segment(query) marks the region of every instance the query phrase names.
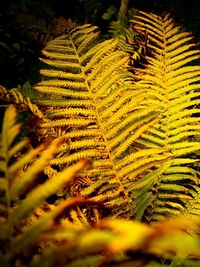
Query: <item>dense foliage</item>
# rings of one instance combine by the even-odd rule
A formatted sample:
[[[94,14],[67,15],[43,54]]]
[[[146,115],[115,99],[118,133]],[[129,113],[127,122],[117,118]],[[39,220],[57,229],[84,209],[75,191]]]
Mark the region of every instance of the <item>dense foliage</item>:
[[[199,235],[200,231],[200,190],[199,169],[200,129],[199,112],[200,68],[197,63],[200,58],[200,52],[192,34],[179,27],[170,14],[166,12],[160,15],[131,9],[127,15],[118,14],[115,22],[110,24],[110,31],[108,35],[101,34],[99,27],[89,24],[78,24],[70,19],[58,18],[50,32],[43,40],[45,47],[42,51],[39,81],[33,86],[28,82],[10,90],[0,86],[0,96],[3,115],[0,143],[0,265],[7,267],[52,267],[56,266],[85,267],[122,266],[151,267],[166,266],[197,267],[200,263]],[[114,14],[117,10],[111,9],[104,14],[104,18]]]

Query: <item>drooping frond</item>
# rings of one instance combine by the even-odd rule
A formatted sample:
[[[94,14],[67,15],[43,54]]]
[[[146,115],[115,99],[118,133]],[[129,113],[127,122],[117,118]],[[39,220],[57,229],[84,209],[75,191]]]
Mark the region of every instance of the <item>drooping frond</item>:
[[[167,159],[171,156],[166,150],[146,149],[140,153],[134,145],[139,137],[156,123],[159,105],[149,105],[140,91],[135,90],[133,75],[128,70],[129,55],[125,52],[119,51],[117,41],[113,39],[100,42],[97,29],[87,24],[74,29],[64,36],[49,42],[43,52],[45,58],[41,60],[53,68],[40,71],[47,78],[36,85],[35,89],[45,94],[47,98],[39,103],[51,109],[40,124],[43,129],[57,128],[61,130],[66,142],[57,154],[56,158],[50,161],[52,165],[66,166],[83,158],[91,159],[93,163],[92,167],[81,173],[81,179],[91,179],[91,186],[87,186],[80,192],[85,196],[93,195],[93,200],[102,201],[109,207],[115,207],[112,214],[121,214],[128,217],[132,215],[131,207],[133,199],[127,191],[127,185],[129,178],[134,179],[146,172],[156,163]]]
[[[172,152],[174,158],[167,163],[161,164],[159,169],[148,174],[135,184],[137,193],[135,205],[137,218],[141,218],[145,212],[147,220],[155,220],[182,213],[195,213],[192,207],[199,197],[199,177],[197,171],[193,168],[199,160],[196,154],[200,148],[200,143],[196,137],[200,134],[199,108],[200,86],[200,67],[192,64],[193,61],[200,58],[200,50],[194,45],[191,33],[182,31],[175,23],[168,13],[161,16],[141,12],[132,20],[138,31],[145,32],[148,36],[149,42],[148,46],[151,50],[151,54],[147,58],[148,62],[143,69],[136,70],[138,76],[138,80],[135,85],[139,89],[143,88],[149,102],[153,105],[158,105],[160,111],[158,121],[142,135],[138,142],[141,145],[147,148],[164,148]]]

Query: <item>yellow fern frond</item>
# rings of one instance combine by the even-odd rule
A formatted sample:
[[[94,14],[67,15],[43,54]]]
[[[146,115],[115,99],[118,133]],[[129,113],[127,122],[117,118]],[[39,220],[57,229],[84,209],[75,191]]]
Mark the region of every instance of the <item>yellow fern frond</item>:
[[[65,138],[65,143],[50,164],[66,166],[82,158],[92,159],[93,164],[79,176],[83,179],[90,178],[92,182],[89,186],[84,185],[81,193],[88,196],[95,194],[94,199],[113,205],[113,214],[117,215],[142,218],[143,214],[147,214],[147,220],[151,221],[166,215],[182,212],[186,202],[190,197],[186,192],[183,201],[177,200],[174,196],[183,195],[182,188],[187,189],[187,183],[182,184],[183,188],[178,186],[179,180],[177,174],[182,174],[183,181],[190,180],[197,186],[196,175],[192,172],[193,168],[185,169],[181,168],[198,162],[190,160],[188,153],[195,154],[199,147],[199,142],[192,139],[199,134],[198,106],[199,102],[199,68],[195,66],[188,67],[187,64],[199,57],[199,50],[193,45],[191,34],[181,32],[180,28],[175,25],[169,14],[158,15],[138,12],[134,20],[135,29],[148,39],[148,47],[152,53],[146,55],[147,63],[140,69],[134,68],[138,76],[136,82],[135,77],[129,70],[129,66],[130,54],[119,50],[117,41],[113,39],[102,41],[98,39],[98,29],[89,25],[85,25],[75,28],[66,35],[50,42],[44,50],[43,55],[46,57],[42,60],[54,70],[41,70],[46,79],[34,88],[46,94],[46,99],[39,102],[42,105],[51,107],[51,111],[45,114],[45,118],[41,123],[42,128],[60,128]],[[161,214],[164,210],[164,204],[159,203],[160,199],[167,205],[165,214]],[[173,170],[177,173],[171,175],[171,182],[167,180]],[[168,183],[172,191],[168,192]],[[147,198],[141,200],[145,193]]]
[[[136,197],[136,202],[144,212],[148,209],[148,204],[152,209],[152,213],[150,210],[148,220],[155,220],[181,213],[184,211],[190,213],[189,209],[184,210],[188,199],[188,192],[192,193],[192,198],[196,198],[195,196],[197,192],[194,185],[199,183],[196,177],[197,173],[192,167],[191,154],[196,158],[195,154],[199,151],[199,143],[194,141],[194,136],[200,133],[198,113],[199,113],[199,76],[200,70],[199,66],[192,65],[192,61],[200,58],[200,51],[194,43],[191,33],[184,32],[177,26],[168,13],[161,16],[147,13],[141,11],[133,20],[138,30],[147,33],[149,40],[148,46],[152,51],[151,55],[147,56],[147,63],[144,68],[139,73],[138,81],[135,86],[138,88],[144,88],[150,103],[160,105],[159,121],[140,137],[139,143],[148,148],[165,148],[172,152],[174,159],[169,161],[169,164],[166,170],[162,171],[155,184],[150,188],[146,183],[142,193],[149,195],[143,203],[143,209],[140,203],[142,194],[138,193],[138,200]],[[144,182],[146,176],[146,182],[149,181],[149,173],[141,179],[141,186]],[[189,191],[189,185],[186,179],[193,181]],[[142,213],[137,207],[138,215],[141,219]],[[181,196],[185,194],[185,198],[178,198],[178,192]],[[180,188],[180,181],[183,181]],[[150,190],[156,190],[152,193]],[[161,163],[160,169],[163,168]],[[158,199],[162,199],[161,203]],[[178,178],[180,174],[180,180]],[[153,181],[152,173],[151,176]]]

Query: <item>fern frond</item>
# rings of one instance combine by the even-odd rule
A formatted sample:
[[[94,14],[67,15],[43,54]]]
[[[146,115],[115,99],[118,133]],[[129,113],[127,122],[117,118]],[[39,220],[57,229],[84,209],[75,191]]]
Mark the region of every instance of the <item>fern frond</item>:
[[[92,119],[80,118],[78,119],[62,119],[53,121],[45,122],[41,124],[41,127],[47,128],[56,127],[66,127],[81,126],[79,127],[83,126],[86,126],[92,123],[93,121]]]
[[[200,70],[199,66],[193,66],[192,61],[200,58],[200,51],[193,42],[193,38],[191,34],[183,31],[177,26],[168,13],[161,16],[147,13],[141,11],[133,20],[138,31],[146,32],[149,39],[148,47],[152,50],[152,54],[146,57],[147,63],[144,68],[139,73],[138,80],[135,85],[138,89],[142,87],[146,92],[148,99],[150,103],[159,105],[160,109],[159,118],[157,122],[146,132],[142,134],[140,140],[136,140],[140,144],[148,148],[167,148],[173,155],[173,160],[170,159],[166,169],[160,164],[161,171],[158,177],[155,171],[142,177],[141,181],[136,181],[136,188],[140,188],[144,185],[143,193],[148,195],[141,205],[142,194],[138,193],[135,204],[136,210],[136,217],[141,218],[145,212],[147,220],[151,221],[186,212],[190,213],[187,204],[192,203],[197,193],[195,186],[199,187],[199,178],[195,169],[194,164],[198,152],[200,148],[199,143],[194,140],[194,136],[199,135],[200,131],[198,114],[200,110],[197,108],[199,105],[199,76]],[[150,188],[146,183],[152,181]],[[194,154],[194,161],[190,156]],[[140,209],[136,208],[139,204]],[[153,178],[155,174],[157,178]]]
[[[89,100],[67,100],[69,101],[57,99],[55,100],[41,100],[40,103],[45,106],[50,106],[52,105],[56,107],[62,107],[60,108],[71,107],[83,107],[87,108],[91,106],[92,106],[91,101]]]
[[[19,133],[21,125],[16,123],[16,119],[17,113],[15,107],[11,105],[6,111],[3,122],[2,131],[2,136],[1,140],[2,164],[7,185],[7,193],[9,201],[18,199],[24,192],[29,185],[33,183],[39,173],[43,169],[47,162],[53,155],[58,147],[61,143],[61,139],[55,139],[44,153],[45,146],[43,145],[37,148],[33,149],[29,151],[23,156],[22,156],[17,160],[15,160],[16,154],[22,151],[26,147],[28,143],[26,139],[19,142],[15,144],[14,142]],[[22,171],[24,167],[34,161],[37,160],[30,166],[26,172]],[[43,152],[40,158],[36,160],[36,159],[37,155],[42,152]],[[9,205],[9,203],[6,204]]]
[[[12,217],[14,224],[18,226],[21,223],[22,219],[27,217],[35,208],[36,207],[40,206],[47,198],[55,193],[61,188],[62,188],[67,185],[68,182],[72,180],[77,172],[85,167],[87,163],[87,161],[83,161],[79,163],[78,163],[70,168],[68,168],[60,173],[56,175],[50,180],[34,189],[24,201],[19,205],[17,209],[13,212]]]
[[[65,135],[66,144],[62,148],[55,158],[50,161],[50,164],[62,166],[66,166],[83,158],[92,159],[93,163],[91,168],[81,173],[83,179],[90,177],[92,183],[86,188],[82,188],[82,194],[87,196],[95,194],[99,191],[99,196],[93,197],[96,200],[114,204],[114,200],[116,200],[116,207],[124,206],[120,215],[133,216],[128,214],[131,209],[131,204],[133,199],[128,196],[126,189],[127,176],[130,172],[132,176],[139,176],[160,161],[167,160],[170,155],[161,156],[157,150],[152,158],[144,159],[139,165],[135,163],[142,158],[137,155],[137,147],[130,153],[135,154],[135,161],[131,161],[125,165],[129,171],[121,176],[120,161],[125,158],[130,152],[130,147],[134,147],[140,137],[157,122],[157,117],[159,110],[159,105],[150,105],[141,93],[141,91],[136,90],[133,76],[128,70],[129,55],[123,51],[119,51],[117,41],[113,39],[100,42],[97,38],[96,29],[88,25],[74,29],[62,38],[50,42],[45,49],[43,54],[49,59],[43,59],[49,66],[53,66],[55,70],[46,70],[42,71],[48,79],[43,81],[34,87],[50,98],[49,99],[41,100],[40,104],[46,106],[51,106],[51,111],[46,114],[46,119],[40,123],[41,127],[46,129],[55,128],[59,128],[65,131]],[[130,203],[127,207],[121,202],[124,197],[124,203]],[[55,46],[51,50],[51,44],[59,47],[58,51]],[[67,66],[64,71],[63,66]],[[114,212],[118,213],[117,208]],[[76,69],[73,67],[76,63]],[[86,42],[82,42],[85,38]]]
[[[6,102],[8,106],[10,104],[18,105],[20,109],[24,110],[28,110],[29,109],[33,114],[39,118],[43,118],[43,113],[38,107],[36,104],[32,103],[32,100],[28,97],[30,96],[35,97],[35,94],[38,98],[39,97],[38,95],[39,93],[31,89],[31,93],[29,89],[28,92],[28,94],[22,92],[24,92],[23,87],[21,88],[15,88],[8,90],[3,87],[0,87],[0,98],[1,100]]]
[[[39,91],[43,89],[41,88],[46,88],[47,92],[49,87],[49,89],[56,87],[59,87],[57,88],[59,91],[59,88],[61,93],[64,90],[60,89],[60,87],[63,88],[71,88],[76,90],[79,91],[85,90],[85,84],[80,82],[74,82],[76,81],[70,82],[72,81],[66,81],[55,80],[51,81],[44,81],[38,84],[38,88],[36,89]]]
[[[25,101],[23,95],[16,89],[7,90],[3,87],[1,85],[1,92],[0,90],[1,96],[1,100],[5,101],[9,103],[21,104],[23,107],[23,105]]]
[[[49,231],[53,232],[58,219],[63,215],[64,211],[68,212],[79,205],[94,205],[98,207],[98,202],[80,197],[65,200],[55,206],[53,205],[44,204],[47,198],[58,192],[62,188],[66,187],[75,177],[79,171],[85,168],[88,164],[88,160],[83,160],[67,168],[60,172],[57,172],[44,182],[37,185],[38,176],[47,165],[49,161],[56,152],[63,141],[61,137],[51,142],[53,143],[43,144],[38,148],[25,150],[27,143],[27,139],[17,142],[17,137],[20,131],[20,126],[17,122],[17,112],[15,106],[11,105],[6,109],[3,121],[0,146],[1,154],[1,161],[0,196],[0,243],[5,242],[4,249],[1,245],[0,259],[0,263],[6,267],[23,261],[22,258],[26,258],[26,253],[29,253],[29,259],[25,260],[26,262],[24,266],[31,263],[35,255],[32,251],[32,247],[42,248],[44,243],[45,233]],[[84,224],[88,222],[86,217],[81,210],[77,207],[77,214]],[[98,219],[98,212],[96,209],[96,219]],[[25,165],[30,165],[25,169]],[[22,156],[23,152],[26,155]]]
[[[50,160],[50,164],[61,165],[67,165],[73,163],[75,161],[82,159],[88,159],[101,158],[102,154],[100,150],[99,152],[98,150],[94,148],[92,149],[87,149],[81,150],[71,155],[64,156]]]
[[[11,199],[14,199],[21,195],[28,186],[30,184],[32,184],[37,174],[44,168],[47,163],[52,157],[58,147],[61,143],[61,139],[56,139],[49,145],[50,146],[44,150],[46,151],[41,151],[45,149],[44,148],[43,146],[37,151],[37,155],[39,152],[42,153],[39,159],[36,160],[35,163],[28,167],[27,171],[23,174],[22,174],[20,178],[22,182],[19,182],[18,179],[14,181],[14,182],[10,191]],[[11,173],[13,173],[13,169],[16,169],[16,167],[11,169]],[[29,163],[31,161],[30,159]],[[19,165],[18,169],[20,167]]]
[[[67,78],[70,82],[70,80],[74,80],[79,81],[79,82],[84,81],[84,77],[81,72],[79,75],[78,73],[74,74],[74,73],[57,70],[43,69],[41,71],[40,69],[40,74],[47,77],[62,78],[60,79],[65,78]]]
[[[199,151],[199,143],[193,140],[193,136],[197,136],[199,132],[199,119],[194,115],[199,113],[198,104],[199,90],[199,69],[196,65],[189,68],[186,64],[199,56],[199,51],[188,43],[193,39],[189,33],[182,34],[169,15],[160,16],[139,12],[136,17],[137,21],[133,21],[138,32],[145,33],[149,39],[149,46],[152,51],[152,56],[147,56],[147,65],[138,72],[139,76],[136,82],[134,76],[128,71],[129,57],[125,52],[117,50],[118,43],[113,39],[102,42],[98,42],[96,29],[88,25],[75,29],[62,38],[54,41],[60,47],[48,50],[54,42],[48,44],[44,54],[48,57],[47,64],[55,67],[53,71],[43,71],[48,80],[41,83],[35,87],[51,98],[40,103],[54,108],[45,116],[49,119],[41,123],[42,128],[60,128],[65,131],[66,144],[55,159],[51,160],[51,164],[62,165],[68,165],[82,158],[88,158],[93,160],[93,167],[81,173],[82,178],[90,177],[92,184],[82,190],[83,194],[89,195],[101,193],[97,199],[113,206],[115,201],[118,208],[123,206],[121,214],[137,215],[137,211],[141,210],[139,217],[143,216],[151,206],[155,207],[160,195],[162,199],[170,204],[167,210],[178,211],[182,212],[185,202],[179,206],[172,203],[179,203],[174,196],[178,196],[178,192],[168,179],[170,171],[177,169],[175,175],[171,174],[172,180],[176,185],[181,179],[178,175],[182,174],[184,193],[178,183],[177,187],[183,196],[188,184],[184,181],[192,181],[197,186],[198,180],[190,167],[186,173],[177,172],[180,168],[195,163],[187,155]],[[145,184],[144,191],[148,196],[143,203],[144,207],[137,208],[141,200],[137,190]],[[166,198],[169,194],[163,188],[163,183],[172,187],[171,196],[173,200]],[[130,203],[125,209],[120,197],[124,195],[124,203]],[[185,200],[195,196],[185,193]],[[154,213],[150,220],[158,216]],[[149,180],[152,186],[146,186]],[[78,62],[75,69],[74,61]],[[118,215],[117,207],[114,212]],[[117,193],[113,195],[113,188]],[[64,64],[67,68],[63,70]],[[86,42],[82,43],[85,37]],[[195,107],[192,112],[191,107]]]

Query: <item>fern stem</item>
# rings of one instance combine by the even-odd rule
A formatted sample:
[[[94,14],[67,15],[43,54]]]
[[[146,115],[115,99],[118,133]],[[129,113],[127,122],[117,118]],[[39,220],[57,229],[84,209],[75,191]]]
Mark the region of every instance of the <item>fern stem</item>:
[[[127,9],[128,11],[129,0],[121,0],[121,2],[118,14],[118,22],[124,23],[126,19]]]

